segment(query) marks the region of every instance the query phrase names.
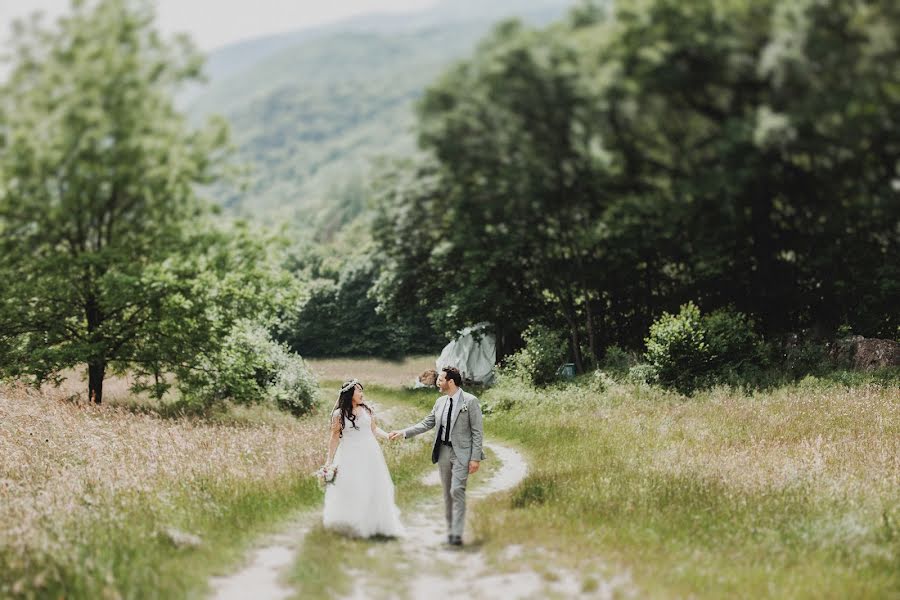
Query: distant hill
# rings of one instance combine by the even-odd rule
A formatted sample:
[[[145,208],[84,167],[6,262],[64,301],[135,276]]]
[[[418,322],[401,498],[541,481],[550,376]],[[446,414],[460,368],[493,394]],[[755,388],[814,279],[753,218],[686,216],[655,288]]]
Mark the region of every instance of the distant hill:
[[[449,64],[467,55],[497,21],[514,15],[532,24],[543,24],[563,16],[572,0],[513,0],[490,2],[446,1],[427,11],[398,15],[370,15],[319,28],[251,40],[213,51],[207,63],[208,86],[188,90],[179,100],[194,118],[220,113],[230,122],[240,162],[252,168],[244,190],[216,188],[214,194],[228,210],[267,221],[291,221],[314,228],[332,228],[361,208],[365,193],[364,178],[372,157],[415,152],[412,103]]]

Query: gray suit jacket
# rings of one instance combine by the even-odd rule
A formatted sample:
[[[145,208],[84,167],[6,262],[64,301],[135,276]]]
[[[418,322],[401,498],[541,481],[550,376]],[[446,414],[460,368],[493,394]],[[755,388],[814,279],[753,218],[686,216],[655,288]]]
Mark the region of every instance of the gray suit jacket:
[[[460,400],[454,404],[450,429],[450,439],[458,460],[465,463],[484,460],[483,445],[483,419],[478,398],[462,390]],[[430,430],[439,424],[449,398],[445,395],[438,398],[430,414],[417,424],[402,430],[405,438],[410,438]],[[432,462],[437,463],[440,449],[440,441],[438,437],[441,428],[437,426],[432,452]]]

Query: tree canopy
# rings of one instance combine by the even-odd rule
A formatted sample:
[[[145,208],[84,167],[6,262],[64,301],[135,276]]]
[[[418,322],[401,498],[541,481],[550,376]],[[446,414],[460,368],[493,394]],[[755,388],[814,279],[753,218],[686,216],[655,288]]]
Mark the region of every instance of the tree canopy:
[[[766,332],[778,334],[810,327],[827,334],[842,326],[870,336],[898,336],[900,285],[900,130],[900,79],[900,13],[893,3],[702,1],[649,0],[617,3],[611,13],[585,2],[565,21],[538,31],[513,21],[500,24],[471,57],[455,66],[428,90],[419,105],[419,140],[428,157],[415,166],[399,164],[394,175],[385,177],[375,235],[380,250],[388,257],[381,288],[382,302],[399,312],[427,306],[436,326],[447,330],[489,319],[499,336],[513,339],[532,321],[566,327],[576,362],[597,358],[605,345],[639,346],[655,316],[694,300],[706,311],[731,305],[755,318]]]
[[[211,224],[209,207],[197,194],[197,187],[215,181],[226,148],[227,132],[219,121],[194,130],[174,108],[171,97],[178,86],[199,75],[200,59],[186,39],[164,40],[155,29],[151,4],[134,0],[104,0],[94,3],[73,2],[72,11],[51,27],[36,21],[18,26],[12,42],[17,62],[0,96],[0,276],[4,283],[0,301],[0,368],[5,375],[29,375],[37,382],[55,378],[64,369],[87,363],[89,397],[100,403],[109,366],[154,376],[196,368],[206,355],[212,355],[235,322],[271,311],[274,271],[267,269],[270,247],[237,228],[225,230]]]

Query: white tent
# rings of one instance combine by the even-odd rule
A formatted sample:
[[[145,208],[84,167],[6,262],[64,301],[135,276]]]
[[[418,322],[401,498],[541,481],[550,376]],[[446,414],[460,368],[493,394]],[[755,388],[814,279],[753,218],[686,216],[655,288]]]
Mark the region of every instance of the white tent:
[[[469,379],[477,383],[488,385],[492,383],[494,376],[493,370],[496,360],[496,342],[494,336],[483,332],[488,323],[480,323],[474,326],[461,330],[458,337],[445,346],[436,362],[436,370],[439,374],[443,367],[453,366],[459,369],[464,379]]]

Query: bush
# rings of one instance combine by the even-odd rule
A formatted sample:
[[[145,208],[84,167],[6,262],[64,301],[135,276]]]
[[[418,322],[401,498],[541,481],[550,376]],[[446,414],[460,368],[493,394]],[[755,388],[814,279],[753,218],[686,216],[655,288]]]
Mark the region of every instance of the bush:
[[[768,352],[762,339],[756,332],[756,325],[752,318],[742,313],[729,308],[717,310],[702,318],[702,325],[709,351],[709,378],[712,383],[721,383],[736,384],[748,381],[756,381],[761,378],[763,370],[768,364]]]
[[[695,387],[698,379],[707,373],[710,361],[710,353],[701,321],[699,308],[691,302],[681,306],[678,315],[665,313],[650,326],[649,336],[645,339],[646,345],[645,358],[653,369],[653,379],[664,386],[674,388],[683,393],[691,393]]]
[[[230,400],[238,404],[255,404],[269,401],[280,409],[299,416],[309,411],[313,406],[316,398],[317,384],[300,356],[293,353],[284,345],[273,341],[264,327],[244,322],[234,328],[221,349],[216,355],[207,358],[201,368],[181,375],[179,379],[179,387],[185,400],[190,404],[208,408],[225,400]]]
[[[828,355],[826,344],[816,340],[792,334],[782,342],[780,350],[782,367],[789,376],[795,378],[804,376],[808,374],[821,374],[834,366]],[[779,351],[773,347],[772,353]]]
[[[675,389],[682,393],[690,394],[697,388],[710,386],[718,383],[739,384],[758,377],[767,361],[764,343],[755,330],[755,323],[750,317],[731,308],[717,310],[703,317],[695,304],[689,303],[682,306],[677,316],[666,313],[651,326],[645,357],[652,368],[650,380]]]
[[[635,365],[635,360],[628,352],[616,345],[611,345],[606,350],[601,365],[602,369],[615,375],[622,376],[626,375],[631,367]]]
[[[276,375],[274,381],[267,389],[268,396],[280,410],[289,412],[295,416],[301,416],[313,409],[317,395],[318,387],[316,381],[300,356],[291,352],[285,346],[269,341],[273,348]]]
[[[646,363],[640,363],[630,368],[625,378],[626,382],[637,384],[652,383],[656,382],[656,371],[653,366]]]
[[[557,371],[561,364],[565,363],[568,356],[568,346],[566,335],[542,325],[531,324],[522,335],[525,342],[525,347],[507,358],[505,364],[506,373],[522,381],[528,382],[536,386],[544,386],[551,383],[557,379]]]

